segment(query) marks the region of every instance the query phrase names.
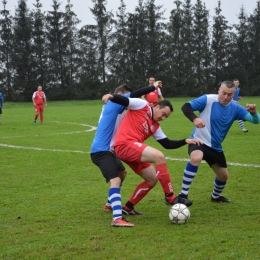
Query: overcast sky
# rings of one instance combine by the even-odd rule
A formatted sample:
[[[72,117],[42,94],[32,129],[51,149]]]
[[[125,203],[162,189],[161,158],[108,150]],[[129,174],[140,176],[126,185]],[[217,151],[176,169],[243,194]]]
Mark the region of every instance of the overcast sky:
[[[242,4],[247,14],[252,14],[257,5],[257,0],[222,0],[221,2],[222,14],[230,24],[238,23],[238,15],[240,11]],[[70,3],[74,5],[72,9],[77,16],[79,20],[81,20],[80,26],[88,24],[95,24],[92,13],[89,8],[93,8],[93,2],[90,0],[70,0]],[[170,15],[170,11],[176,7],[174,3],[175,0],[155,0],[155,5],[163,5],[162,11],[165,9],[165,14],[164,16],[168,19]],[[210,19],[212,22],[212,18],[215,14],[215,8],[217,5],[218,0],[202,0],[202,2],[206,4],[206,8],[210,11]],[[120,0],[107,0],[107,11],[113,11],[114,15],[118,10],[119,5],[120,7]],[[138,5],[138,0],[124,0],[126,6],[127,12],[134,12],[135,7]],[[11,14],[14,15],[15,7],[17,7],[18,0],[7,0],[6,9],[11,11]],[[53,10],[52,5],[54,0],[40,0],[43,6],[42,11],[48,11]],[[27,0],[27,4],[30,9],[34,9],[33,3],[34,5],[37,0]],[[58,0],[61,4],[61,10],[65,12],[65,5],[67,4],[67,0]],[[0,7],[0,11],[4,8],[1,0]],[[192,4],[196,3],[196,0],[191,0]]]

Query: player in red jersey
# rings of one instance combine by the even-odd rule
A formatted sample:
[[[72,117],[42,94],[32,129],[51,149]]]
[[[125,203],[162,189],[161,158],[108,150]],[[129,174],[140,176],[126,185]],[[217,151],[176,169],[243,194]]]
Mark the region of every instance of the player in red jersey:
[[[164,154],[160,151],[143,143],[145,140],[152,136],[166,149],[175,149],[187,144],[202,144],[198,139],[169,140],[163,132],[158,122],[163,120],[170,116],[173,108],[170,102],[166,100],[161,101],[153,107],[150,107],[143,99],[128,98],[117,95],[105,94],[102,99],[105,103],[109,100],[122,105],[128,107],[128,111],[118,130],[115,142],[115,151],[118,157],[119,158],[130,166],[145,181],[138,185],[131,197],[123,208],[123,213],[127,214],[133,210],[135,205],[155,186],[158,180],[160,183],[165,194],[165,203],[169,205],[180,203],[190,206],[192,205],[192,201],[178,197],[174,194],[171,179],[167,167]],[[155,163],[156,167],[156,172],[155,170],[151,163]]]
[[[157,104],[158,102],[158,98],[160,98],[160,100],[164,100],[163,96],[162,95],[161,90],[159,87],[158,89],[154,91],[142,96],[142,99],[146,100],[150,106],[153,106]],[[153,86],[155,82],[155,78],[152,76],[150,77],[149,78],[149,86]]]
[[[38,90],[33,93],[32,100],[33,103],[35,108],[36,114],[35,113],[33,124],[36,124],[36,121],[39,115],[40,115],[40,123],[43,124],[43,119],[44,119],[43,115],[44,109],[44,103],[46,107],[47,105],[47,101],[45,93],[42,90],[42,86],[38,86]]]

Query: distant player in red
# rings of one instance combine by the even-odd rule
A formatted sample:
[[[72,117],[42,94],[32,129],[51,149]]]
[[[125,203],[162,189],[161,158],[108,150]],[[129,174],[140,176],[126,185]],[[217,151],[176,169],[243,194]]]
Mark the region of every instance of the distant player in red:
[[[164,98],[161,92],[161,90],[159,87],[158,89],[154,91],[142,96],[142,99],[146,100],[150,106],[155,106],[158,102],[158,98],[160,98],[160,100],[164,100]],[[153,86],[155,82],[155,78],[151,76],[149,79],[149,86]]]
[[[40,123],[43,124],[43,119],[44,119],[43,115],[44,109],[44,103],[46,107],[47,105],[47,101],[45,93],[42,90],[42,86],[38,86],[38,90],[33,93],[32,100],[33,103],[35,108],[36,114],[35,113],[33,124],[36,124],[36,121],[39,115],[40,115]]]
[[[169,205],[180,203],[190,206],[192,201],[178,197],[174,194],[169,172],[168,172],[164,154],[158,150],[145,144],[144,141],[152,135],[165,149],[176,149],[186,144],[190,144],[194,143],[198,144],[202,143],[196,139],[169,140],[163,132],[158,122],[163,120],[170,116],[170,115],[173,110],[171,103],[166,100],[161,101],[153,107],[149,106],[146,101],[140,99],[123,97],[123,96],[106,94],[103,98],[104,103],[108,100],[123,105],[129,109],[119,128],[115,142],[115,151],[117,156],[131,167],[144,181],[138,185],[131,197],[123,208],[126,212],[134,209],[134,207],[156,184],[159,179],[159,181],[165,194],[165,203]],[[152,163],[155,163],[156,171],[154,169]]]

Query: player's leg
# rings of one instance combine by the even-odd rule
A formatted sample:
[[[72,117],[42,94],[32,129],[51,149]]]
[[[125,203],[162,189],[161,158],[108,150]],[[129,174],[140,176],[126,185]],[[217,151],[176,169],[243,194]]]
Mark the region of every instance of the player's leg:
[[[128,226],[126,227],[134,226],[132,223],[128,222],[122,218],[122,208],[120,190],[120,186],[121,180],[118,175],[118,171],[117,164],[114,154],[110,152],[100,152],[96,153],[92,153],[91,156],[92,162],[97,165],[100,169],[107,182],[111,183],[110,184],[110,188],[108,194],[108,198],[111,204],[113,215],[113,219],[111,225],[114,226]]]
[[[115,156],[116,161],[118,170],[118,175],[121,180],[120,186],[120,190],[121,190],[124,179],[126,178],[127,172],[123,164],[120,159]],[[112,209],[111,204],[109,200],[109,196],[107,199],[107,201],[103,209],[105,210],[103,211],[111,211]]]
[[[156,172],[153,166],[149,163],[137,163],[134,165],[133,163],[129,165],[132,169],[144,179],[144,181],[139,184],[134,191],[130,198],[123,207],[123,214],[130,215],[142,215],[142,213],[135,210],[134,207],[139,201],[143,199],[156,184],[158,180],[156,176]]]
[[[227,203],[231,202],[230,200],[226,198],[221,195],[226,185],[227,181],[229,175],[228,174],[227,168],[220,167],[219,165],[215,164],[211,166],[216,175],[216,177],[214,183],[214,188],[211,196],[211,200],[214,202],[220,202],[218,203],[227,202]]]
[[[188,146],[188,152],[190,155],[190,161],[188,162],[184,171],[182,183],[182,189],[180,195],[179,193],[179,197],[186,198],[188,197],[189,190],[193,180],[197,174],[198,168],[203,158],[203,146],[198,146],[197,144],[193,144]]]
[[[39,106],[36,105],[35,108],[35,114],[33,124],[36,124],[37,119],[40,113],[40,109]]]
[[[168,171],[164,154],[160,151],[154,148],[147,146],[143,151],[142,153],[141,162],[152,162],[156,164],[156,175],[160,183],[165,194],[165,203],[171,205],[172,205],[181,201],[182,201],[182,203],[188,206],[192,206],[192,202],[187,199],[183,198],[178,198],[174,193],[172,184],[169,172]]]
[[[216,177],[214,183],[214,188],[211,196],[211,200],[215,202],[231,202],[230,200],[226,198],[221,195],[226,185],[227,180],[229,176],[228,173],[225,155],[224,154],[223,152],[219,152],[215,151],[214,158],[213,156],[215,163],[210,165],[212,166],[211,167],[214,172],[216,175]]]
[[[247,133],[248,131],[249,130],[245,129],[243,120],[238,120],[238,122],[241,128],[244,133]]]
[[[44,108],[42,105],[40,108],[40,123],[43,124],[44,116],[43,117]]]

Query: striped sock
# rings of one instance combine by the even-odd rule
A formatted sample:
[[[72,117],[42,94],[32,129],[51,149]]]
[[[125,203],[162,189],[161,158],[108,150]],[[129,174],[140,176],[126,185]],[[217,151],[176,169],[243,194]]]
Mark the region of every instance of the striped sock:
[[[224,182],[219,181],[217,178],[217,176],[215,179],[213,192],[212,193],[212,198],[216,199],[216,198],[220,197],[222,192],[225,187],[226,183],[226,181]]]
[[[243,120],[238,120],[238,122],[241,128],[244,129],[244,124]]]
[[[111,204],[109,198],[109,193],[108,196],[106,204],[107,206],[111,206]],[[124,180],[121,180],[120,186],[120,190],[122,186]]]
[[[181,194],[186,195],[188,195],[189,190],[192,182],[194,178],[195,177],[198,170],[198,166],[193,166],[189,161],[184,171]]]
[[[118,188],[110,188],[109,193],[109,201],[110,201],[113,213],[113,219],[116,220],[120,218],[122,218],[122,207],[121,200],[120,189]]]

